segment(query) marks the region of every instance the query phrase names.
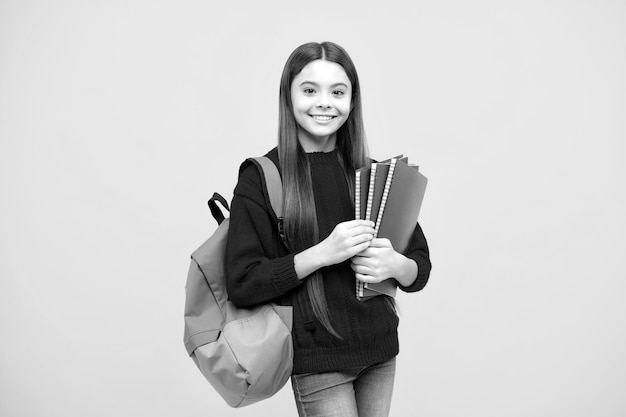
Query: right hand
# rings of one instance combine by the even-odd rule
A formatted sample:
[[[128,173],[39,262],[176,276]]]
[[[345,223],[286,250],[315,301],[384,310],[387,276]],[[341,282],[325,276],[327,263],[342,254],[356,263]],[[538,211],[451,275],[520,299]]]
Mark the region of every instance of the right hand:
[[[366,249],[374,237],[374,222],[363,220],[352,220],[337,224],[329,236],[317,245],[320,251],[323,262],[326,266],[337,264],[351,258]]]

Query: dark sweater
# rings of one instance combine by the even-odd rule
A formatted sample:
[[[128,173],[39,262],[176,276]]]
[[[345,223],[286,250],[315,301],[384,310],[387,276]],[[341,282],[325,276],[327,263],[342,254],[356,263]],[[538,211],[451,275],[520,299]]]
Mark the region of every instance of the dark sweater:
[[[343,340],[329,334],[313,313],[304,280],[298,280],[294,267],[294,254],[290,253],[281,242],[276,223],[269,210],[269,200],[263,192],[262,180],[257,168],[252,163],[243,163],[231,206],[227,253],[227,289],[231,300],[241,308],[272,300],[285,305],[293,305],[294,318],[292,331],[294,348],[294,373],[327,372],[374,364],[393,358],[399,351],[397,330],[398,318],[385,295],[362,302],[357,300],[355,294],[355,277],[348,261],[321,269],[332,324]],[[354,219],[354,211],[346,181],[336,151],[328,153],[313,153],[309,154],[320,241],[327,237],[338,223]],[[400,287],[403,291],[412,292],[421,290],[427,282],[431,268],[427,243],[419,225],[417,225],[410,246],[404,254],[417,262],[419,271],[416,281],[409,287]],[[266,155],[279,167],[276,147]]]

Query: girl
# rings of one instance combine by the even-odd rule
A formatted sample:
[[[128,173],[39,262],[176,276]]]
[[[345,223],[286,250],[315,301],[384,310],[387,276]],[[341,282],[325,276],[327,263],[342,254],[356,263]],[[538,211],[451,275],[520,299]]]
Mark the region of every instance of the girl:
[[[280,304],[293,306],[293,324],[294,366],[291,380],[299,416],[385,416],[389,413],[395,370],[395,358],[399,351],[397,330],[398,320],[392,299],[381,295],[362,303],[355,296],[355,278],[364,282],[377,282],[394,277],[403,291],[412,292],[421,290],[427,282],[431,267],[427,243],[419,225],[415,229],[411,243],[404,255],[395,251],[387,239],[373,239],[374,225],[371,221],[354,220],[353,198],[355,170],[369,163],[362,118],[360,87],[355,67],[345,50],[331,42],[303,44],[290,55],[283,70],[280,86],[278,146],[266,154],[281,171],[284,199],[284,237],[280,234],[263,192],[261,176],[254,165],[242,164],[232,203],[227,250],[228,291],[230,299],[238,306],[245,307],[272,300]]]

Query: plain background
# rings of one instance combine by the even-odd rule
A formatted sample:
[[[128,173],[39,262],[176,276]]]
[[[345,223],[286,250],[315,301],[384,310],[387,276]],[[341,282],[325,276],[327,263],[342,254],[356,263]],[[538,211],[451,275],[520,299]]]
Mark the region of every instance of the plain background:
[[[392,416],[625,416],[626,407],[625,219],[626,157],[626,1],[388,1],[369,4],[355,1],[281,2],[139,1],[1,1],[0,5],[0,414],[4,416],[294,416],[295,410],[290,387],[268,401],[240,410],[231,410],[212,390],[187,356],[182,343],[184,287],[190,253],[216,228],[205,203],[214,190],[231,198],[240,162],[275,147],[279,76],[288,54],[302,42],[331,40],[346,47],[361,76],[366,127],[372,156],[379,159],[406,153],[430,180],[420,220],[431,247],[434,269],[424,292],[399,295],[401,347]]]

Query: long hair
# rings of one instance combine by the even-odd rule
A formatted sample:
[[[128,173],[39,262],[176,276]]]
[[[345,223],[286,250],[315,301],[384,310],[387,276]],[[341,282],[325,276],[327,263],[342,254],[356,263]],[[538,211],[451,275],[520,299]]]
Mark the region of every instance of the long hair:
[[[369,163],[366,140],[363,125],[360,86],[355,66],[346,51],[341,47],[331,42],[303,44],[294,50],[287,60],[281,77],[279,97],[279,116],[278,149],[283,181],[284,205],[284,231],[291,250],[297,253],[320,242],[309,163],[305,153],[297,138],[298,126],[293,113],[293,106],[291,98],[291,86],[294,79],[306,65],[313,61],[321,59],[341,65],[352,85],[351,111],[346,121],[336,132],[336,143],[352,199],[354,195],[354,186],[355,170]],[[341,337],[332,326],[328,310],[321,273],[317,271],[307,278],[306,283],[308,293],[315,316],[330,333],[339,338]]]

